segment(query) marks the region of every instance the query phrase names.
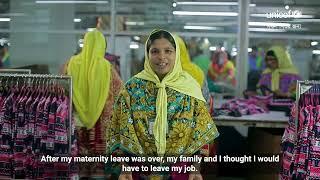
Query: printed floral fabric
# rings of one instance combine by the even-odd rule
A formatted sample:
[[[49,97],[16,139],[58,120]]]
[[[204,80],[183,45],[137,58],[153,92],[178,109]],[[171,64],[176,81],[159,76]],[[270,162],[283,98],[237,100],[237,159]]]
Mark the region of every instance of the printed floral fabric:
[[[107,153],[111,153],[119,149],[127,153],[134,155],[140,155],[157,156],[157,152],[154,138],[152,130],[156,115],[156,100],[158,89],[153,82],[148,81],[137,78],[132,78],[126,83],[125,88],[121,91],[117,102],[114,107],[113,116],[109,126],[110,128],[107,134]],[[211,143],[219,134],[215,125],[206,107],[206,103],[197,99],[181,93],[166,87],[168,98],[168,118],[166,151],[165,156],[171,156],[184,155],[189,156],[199,152],[208,152],[207,150],[202,151],[202,146],[207,148],[207,144]]]

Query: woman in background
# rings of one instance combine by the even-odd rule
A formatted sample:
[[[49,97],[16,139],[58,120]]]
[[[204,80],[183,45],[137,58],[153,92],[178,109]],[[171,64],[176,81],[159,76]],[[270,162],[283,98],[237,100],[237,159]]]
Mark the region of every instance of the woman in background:
[[[182,69],[190,74],[199,84],[202,90],[203,95],[207,102],[208,100],[209,102],[209,91],[207,81],[203,72],[200,67],[199,68],[196,64],[192,63],[190,58],[189,53],[186,47],[185,43],[181,37],[177,36],[178,42],[179,42],[180,54],[181,66],[182,64]]]
[[[219,87],[216,83],[221,82],[225,84],[226,85],[232,85],[233,87],[236,85],[235,74],[235,68],[232,62],[228,60],[228,56],[226,52],[219,50],[217,50],[212,56],[212,61],[208,71],[208,80],[209,88],[210,92],[221,92],[222,87]]]
[[[277,46],[273,46],[267,51],[265,59],[266,68],[263,72],[259,81],[258,86],[261,87],[265,87],[271,91],[270,93],[274,93],[274,95],[278,97],[285,98],[295,97],[296,89],[296,81],[301,79],[296,68],[293,64],[289,54],[283,47]]]
[[[64,65],[64,73],[72,76],[73,82],[73,104],[75,108],[75,112],[73,113],[76,123],[77,137],[79,152],[79,156],[94,156],[105,155],[106,143],[106,136],[107,122],[111,119],[112,111],[112,107],[117,96],[122,86],[122,82],[117,72],[108,61],[106,61],[104,57],[106,49],[106,41],[103,34],[100,31],[96,30],[86,33],[84,39],[83,48],[79,54],[71,57],[71,59]],[[104,163],[80,163],[80,177],[89,178],[98,178],[105,179],[108,177],[104,171]]]

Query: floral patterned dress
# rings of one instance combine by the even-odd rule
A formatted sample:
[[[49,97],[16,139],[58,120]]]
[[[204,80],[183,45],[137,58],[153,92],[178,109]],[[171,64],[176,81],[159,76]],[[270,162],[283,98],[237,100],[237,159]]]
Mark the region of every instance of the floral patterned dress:
[[[124,155],[137,156],[157,156],[157,151],[153,134],[153,127],[156,117],[156,100],[158,89],[154,83],[134,77],[126,83],[125,88],[121,91],[118,99],[114,107],[112,120],[110,121],[109,130],[107,133],[107,154],[110,154],[121,151]],[[215,125],[207,109],[206,103],[195,98],[181,93],[170,88],[166,88],[168,100],[168,123],[167,130],[166,151],[165,156],[181,156],[179,155],[191,156],[195,154],[208,155],[208,146],[219,134]]]

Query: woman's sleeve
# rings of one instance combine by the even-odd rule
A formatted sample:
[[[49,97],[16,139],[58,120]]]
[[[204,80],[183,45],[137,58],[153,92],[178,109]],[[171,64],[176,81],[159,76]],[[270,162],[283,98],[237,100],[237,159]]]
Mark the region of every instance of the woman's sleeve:
[[[123,151],[120,146],[121,142],[120,139],[121,125],[123,122],[122,123],[121,119],[130,117],[129,116],[129,108],[127,92],[125,88],[123,87],[119,93],[119,94],[113,106],[112,118],[111,119],[108,123],[108,127],[106,131],[106,152],[107,156],[120,157],[126,157],[130,156],[127,152]],[[127,163],[116,163],[108,162],[107,164],[106,162],[105,170],[108,174],[112,174],[116,177],[120,176],[122,165]],[[118,77],[113,77],[116,78]]]
[[[197,137],[194,144],[202,144],[195,149],[199,149],[193,154],[196,154],[204,156],[208,156],[209,154],[209,145],[213,143],[214,139],[218,137],[219,133],[213,120],[213,119],[207,109],[205,102],[198,100],[196,100],[195,104],[195,108],[194,117],[196,120],[195,132],[197,132]]]
[[[109,127],[106,133],[107,154],[111,154],[115,152],[119,152],[120,144],[121,124],[125,122],[125,119],[129,119],[130,115],[129,105],[130,99],[129,101],[130,98],[126,89],[122,88],[117,98],[113,107],[112,116],[108,126]]]

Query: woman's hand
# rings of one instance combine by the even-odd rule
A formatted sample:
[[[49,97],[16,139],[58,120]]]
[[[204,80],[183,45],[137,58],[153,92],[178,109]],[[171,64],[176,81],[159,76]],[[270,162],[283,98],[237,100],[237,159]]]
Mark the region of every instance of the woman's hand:
[[[130,172],[122,172],[119,177],[118,180],[133,180],[132,175],[132,173]]]
[[[190,173],[189,176],[188,180],[203,180],[202,175],[199,173]]]

